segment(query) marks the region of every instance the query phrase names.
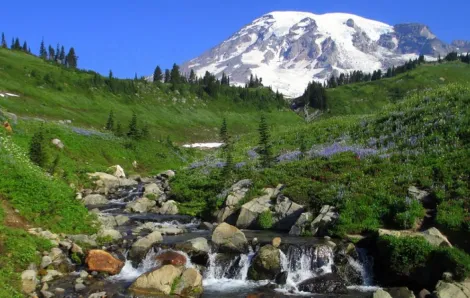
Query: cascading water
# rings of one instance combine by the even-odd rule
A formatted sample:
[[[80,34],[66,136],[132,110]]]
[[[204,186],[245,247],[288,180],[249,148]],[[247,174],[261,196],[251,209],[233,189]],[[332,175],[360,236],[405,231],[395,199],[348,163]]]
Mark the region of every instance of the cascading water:
[[[144,190],[144,184],[138,184],[137,186],[129,190],[125,189],[117,191],[119,193],[112,198],[111,197],[110,203],[120,205],[124,205],[131,201],[135,200],[137,198],[142,197]]]

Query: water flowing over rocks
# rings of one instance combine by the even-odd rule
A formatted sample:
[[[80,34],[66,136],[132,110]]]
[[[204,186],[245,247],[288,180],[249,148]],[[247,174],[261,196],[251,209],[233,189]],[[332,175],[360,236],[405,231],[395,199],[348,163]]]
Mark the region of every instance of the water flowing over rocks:
[[[162,241],[162,236],[160,232],[156,231],[155,231],[144,237],[139,239],[133,244],[131,249],[129,252],[129,257],[134,260],[138,261],[144,257],[153,245],[157,243]]]
[[[252,280],[273,280],[277,275],[281,273],[281,269],[280,250],[271,245],[267,245],[262,247],[256,254],[248,271],[248,278]]]

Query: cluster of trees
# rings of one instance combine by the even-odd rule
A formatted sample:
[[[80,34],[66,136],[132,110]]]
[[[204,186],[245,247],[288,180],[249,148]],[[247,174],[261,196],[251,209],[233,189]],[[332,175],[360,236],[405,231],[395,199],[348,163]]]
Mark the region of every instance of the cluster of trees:
[[[121,124],[118,120],[115,126],[115,118],[112,109],[109,114],[107,122],[106,121],[105,129],[109,131],[114,133],[116,136],[121,137],[126,136],[131,139],[136,140],[144,139],[148,139],[150,134],[149,130],[148,125],[145,125],[141,128],[138,127],[138,123],[137,114],[134,112],[132,117],[129,123],[127,132],[125,133],[122,128]]]
[[[246,88],[254,88],[263,87],[262,78],[258,78],[258,76],[254,76],[251,73],[249,81],[245,84]]]
[[[355,83],[362,82],[376,81],[385,78],[390,78],[414,69],[420,64],[425,63],[425,59],[424,55],[420,55],[418,59],[410,60],[404,64],[400,66],[396,67],[395,66],[388,68],[386,72],[384,72],[380,69],[376,70],[371,73],[367,73],[360,71],[354,71],[350,73],[343,73],[338,76],[333,76],[329,78],[325,84],[325,88],[335,88],[339,86]]]
[[[43,60],[52,61],[58,64],[63,65],[67,67],[73,68],[77,68],[78,64],[78,57],[76,54],[74,47],[71,47],[67,53],[67,55],[64,47],[57,44],[56,49],[50,45],[46,48],[44,41],[43,39],[40,45],[38,57],[42,58]],[[32,54],[31,50],[26,41],[24,41],[22,45],[18,37],[16,38],[12,38],[10,49],[17,51],[22,51],[29,54]],[[2,33],[1,40],[1,48],[8,48],[5,35],[6,34]]]
[[[452,52],[448,54],[447,54],[444,60],[447,61],[451,62],[452,61],[457,61],[459,60],[463,62],[464,63],[466,63],[470,64],[470,55],[468,52],[466,55],[464,54],[459,55],[457,52]]]
[[[321,110],[326,110],[327,108],[327,93],[325,87],[320,83],[314,81],[310,83],[309,83],[304,93],[301,97],[301,101],[305,104],[306,104],[313,108]]]

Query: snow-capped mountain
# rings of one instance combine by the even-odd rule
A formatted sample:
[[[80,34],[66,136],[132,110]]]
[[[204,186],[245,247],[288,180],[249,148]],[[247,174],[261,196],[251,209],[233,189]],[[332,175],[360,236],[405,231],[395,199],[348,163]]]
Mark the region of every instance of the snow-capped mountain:
[[[264,84],[291,97],[301,95],[309,81],[316,80],[321,81],[328,78],[333,74],[358,70],[369,72],[381,68],[387,68],[393,65],[399,65],[422,54],[432,57],[445,54],[455,48],[439,40],[426,25],[418,24],[401,24],[393,26],[351,14],[339,13],[332,13],[320,15],[304,12],[292,12],[287,11],[269,13],[257,19],[234,34],[227,40],[198,57],[183,64],[182,71],[187,73],[191,68],[201,77],[208,71],[220,77],[224,72],[231,77],[231,83],[244,84],[251,74],[262,77]]]

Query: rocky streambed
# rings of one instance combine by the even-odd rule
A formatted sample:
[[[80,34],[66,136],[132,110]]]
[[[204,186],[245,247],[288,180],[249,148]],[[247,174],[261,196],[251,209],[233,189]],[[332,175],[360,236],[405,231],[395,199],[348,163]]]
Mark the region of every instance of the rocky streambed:
[[[389,289],[385,292],[375,285],[373,274],[373,259],[366,250],[346,240],[334,240],[324,235],[327,227],[339,217],[333,206],[325,206],[316,217],[281,194],[282,186],[265,189],[265,194],[237,208],[252,184],[247,180],[239,181],[221,195],[225,198],[224,206],[213,215],[217,222],[208,223],[189,216],[178,215],[178,204],[168,199],[171,190],[169,180],[175,173],[170,171],[148,178],[133,177],[127,178],[120,167],[114,167],[114,175],[103,173],[89,174],[97,187],[77,194],[77,199],[81,200],[96,215],[101,227],[96,235],[58,235],[39,229],[30,229],[32,233],[51,240],[57,246],[49,252],[43,252],[42,262],[39,267],[32,266],[22,274],[23,291],[30,296],[53,297],[278,297],[414,297],[413,293],[405,288]],[[272,212],[274,231],[257,231],[259,215],[267,212]],[[316,236],[301,237],[307,232]]]

